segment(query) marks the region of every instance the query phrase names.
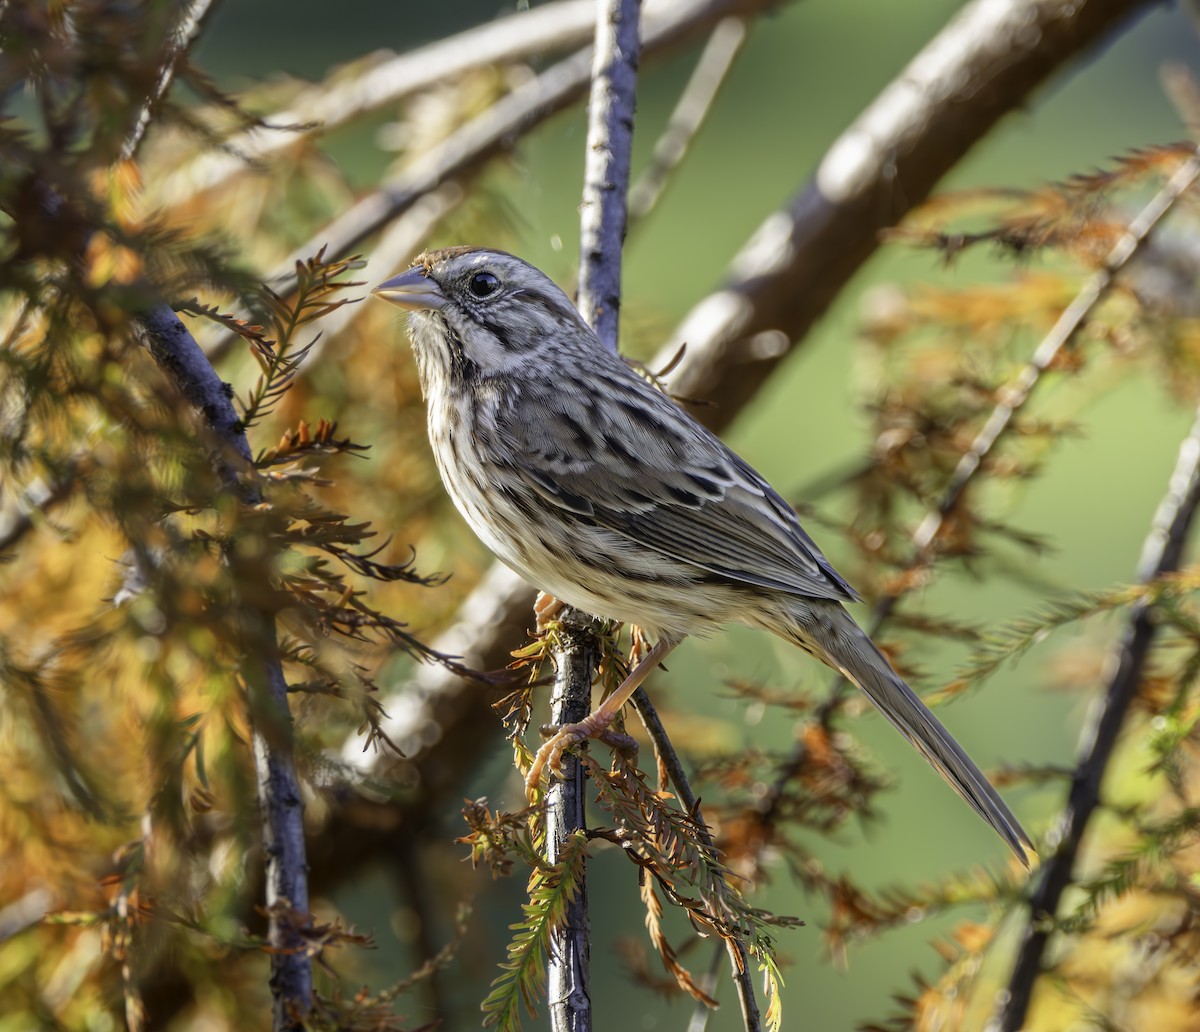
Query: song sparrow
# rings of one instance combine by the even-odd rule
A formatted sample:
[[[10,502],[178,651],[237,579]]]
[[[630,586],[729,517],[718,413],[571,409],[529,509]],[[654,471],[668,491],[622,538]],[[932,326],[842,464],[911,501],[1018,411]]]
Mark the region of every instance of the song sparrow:
[[[755,470],[669,398],[601,344],[563,291],[540,271],[511,254],[472,246],[425,252],[407,271],[375,288],[378,296],[410,311],[410,332],[428,416],[430,442],[447,491],[474,531],[498,558],[537,587],[585,612],[639,626],[655,644],[619,688],[584,721],[563,728],[541,749],[527,783],[534,789],[547,762],[556,771],[563,750],[603,730],[662,658],[689,634],[706,634],[731,621],[763,628],[803,648],[854,682],[971,806],[999,833],[1024,864],[1030,840],[996,790],[841,606],[859,598],[802,528],[794,511]]]

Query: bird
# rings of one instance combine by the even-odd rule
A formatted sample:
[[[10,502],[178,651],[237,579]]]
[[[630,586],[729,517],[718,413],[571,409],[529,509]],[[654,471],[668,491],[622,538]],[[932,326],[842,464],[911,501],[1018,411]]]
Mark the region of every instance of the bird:
[[[446,490],[468,525],[495,556],[536,588],[585,613],[635,626],[653,645],[632,668],[622,684],[582,721],[562,726],[540,749],[525,782],[533,798],[546,767],[557,774],[563,751],[603,732],[647,676],[688,636],[706,636],[731,623],[764,629],[810,653],[854,683],[1028,867],[1033,843],[995,788],[844,608],[861,599],[802,527],[798,515],[755,469],[690,414],[600,341],[565,292],[537,267],[507,252],[472,245],[426,250],[406,270],[374,288],[373,294],[407,311],[411,345],[426,406],[429,442]]]

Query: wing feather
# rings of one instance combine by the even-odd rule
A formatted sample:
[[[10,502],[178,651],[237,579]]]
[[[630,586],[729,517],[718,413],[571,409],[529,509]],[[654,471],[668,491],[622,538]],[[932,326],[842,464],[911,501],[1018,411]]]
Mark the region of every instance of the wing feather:
[[[835,570],[801,526],[795,513],[755,470],[662,393],[622,366],[621,370],[602,368],[588,394],[536,379],[523,381],[497,412],[497,442],[528,489],[570,516],[600,525],[636,543],[731,581],[795,595],[845,601],[858,599],[857,593]],[[535,423],[520,414],[538,411],[543,416]]]

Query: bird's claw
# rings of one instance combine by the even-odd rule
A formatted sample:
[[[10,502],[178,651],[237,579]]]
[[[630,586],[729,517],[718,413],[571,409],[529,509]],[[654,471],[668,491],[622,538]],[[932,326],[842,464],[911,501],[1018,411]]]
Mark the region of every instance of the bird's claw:
[[[592,738],[596,738],[627,755],[634,755],[638,750],[638,743],[631,736],[615,731],[593,719],[594,715],[580,722],[555,728],[551,725],[543,725],[542,732],[551,735],[538,751],[525,779],[526,795],[532,803],[539,790],[543,771],[548,768],[552,775],[563,781],[562,763],[563,755],[567,750]]]
[[[543,770],[548,767],[553,775],[562,780],[562,756],[565,750],[587,739],[589,735],[585,732],[581,733],[579,724],[570,724],[559,728],[539,749],[525,778],[526,796],[532,803],[539,791]]]

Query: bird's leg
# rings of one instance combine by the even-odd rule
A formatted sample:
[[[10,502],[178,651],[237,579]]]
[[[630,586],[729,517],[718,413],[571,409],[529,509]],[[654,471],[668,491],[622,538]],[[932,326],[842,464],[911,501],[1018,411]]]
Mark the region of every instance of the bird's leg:
[[[606,729],[640,685],[679,642],[672,639],[662,639],[635,665],[621,685],[590,714],[580,722],[563,726],[540,748],[526,777],[526,792],[531,798],[539,786],[543,769],[548,766],[554,774],[561,777],[561,757],[565,750],[599,734]]]
[[[650,647],[644,633],[641,628],[636,625],[630,625],[630,659],[636,666],[644,655],[648,652]]]

